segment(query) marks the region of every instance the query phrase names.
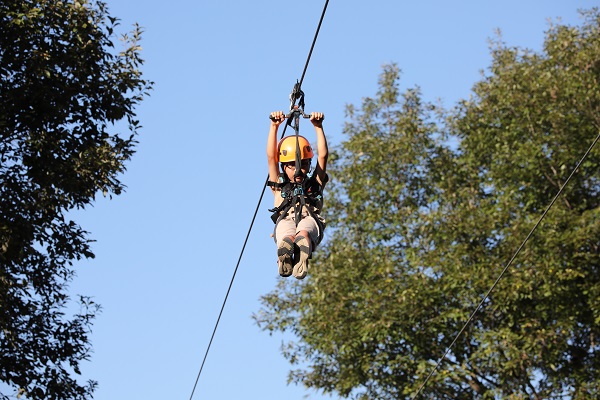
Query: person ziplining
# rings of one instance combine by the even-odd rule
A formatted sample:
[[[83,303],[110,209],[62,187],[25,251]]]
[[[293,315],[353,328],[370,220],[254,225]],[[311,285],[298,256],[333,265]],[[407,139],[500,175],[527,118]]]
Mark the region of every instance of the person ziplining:
[[[328,148],[323,126],[324,115],[320,112],[313,112],[308,116],[296,107],[287,117],[282,110],[270,113],[270,126],[267,143],[267,156],[269,169],[268,184],[274,195],[274,208],[269,210],[274,213],[271,217],[275,224],[273,237],[277,245],[278,271],[281,277],[293,276],[298,279],[306,277],[308,270],[308,261],[322,239],[326,221],[320,215],[323,205],[323,189],[329,178],[326,171]],[[299,115],[309,118],[315,129],[317,142],[317,161],[313,172],[310,164],[315,154],[308,140],[298,134],[298,122]],[[296,119],[296,135],[284,137],[277,143],[277,134],[279,125],[289,118],[289,120]]]
[[[322,239],[326,221],[319,215],[323,205],[323,189],[328,180],[326,169],[328,149],[322,123],[324,118],[322,113],[313,113],[308,116],[303,113],[304,103],[304,95],[301,88],[326,10],[330,0],[326,0],[304,68],[301,78],[295,85],[290,98],[292,111],[288,117],[281,110],[271,113],[271,124],[267,147],[267,153],[269,165],[269,173],[262,191],[225,297],[190,395],[192,400],[199,381],[230,292],[267,185],[271,187],[275,198],[272,218],[275,223],[274,236],[278,249],[279,275],[286,277],[292,275],[302,280],[308,272],[308,260]],[[314,171],[310,177],[311,163],[314,154],[308,141],[299,135],[299,126],[298,121],[300,116],[309,118],[314,126],[317,134],[317,163]],[[277,142],[278,127],[286,118],[295,119],[295,145],[292,149],[288,139]],[[293,148],[294,158],[290,157]],[[279,168],[281,162],[281,174]]]

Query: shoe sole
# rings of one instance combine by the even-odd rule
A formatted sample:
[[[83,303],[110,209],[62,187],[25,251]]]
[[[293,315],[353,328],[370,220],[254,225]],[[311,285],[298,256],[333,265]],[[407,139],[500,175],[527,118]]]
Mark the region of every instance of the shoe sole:
[[[310,256],[310,250],[309,243],[307,239],[303,237],[298,237],[295,244],[298,250],[296,258],[297,262],[293,268],[293,274],[295,278],[299,279],[303,279],[307,275],[308,269],[308,259]]]
[[[286,237],[282,241],[277,251],[279,263],[278,264],[278,271],[280,276],[284,277],[288,277],[293,274],[293,269],[292,258],[294,249],[294,245],[291,239]]]

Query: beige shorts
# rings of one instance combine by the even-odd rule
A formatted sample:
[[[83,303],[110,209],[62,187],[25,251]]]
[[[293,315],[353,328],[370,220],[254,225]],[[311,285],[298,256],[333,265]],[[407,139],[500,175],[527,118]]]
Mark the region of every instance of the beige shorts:
[[[304,230],[308,232],[312,243],[312,247],[311,251],[314,251],[318,244],[319,244],[322,237],[322,233],[319,228],[319,224],[315,220],[310,214],[305,214],[296,227],[296,225],[293,213],[290,213],[283,219],[279,221],[275,227],[274,234],[274,239],[278,246],[285,237],[290,236],[294,236],[299,232]],[[325,222],[322,218],[320,221],[325,225]],[[317,215],[317,219],[321,217]]]

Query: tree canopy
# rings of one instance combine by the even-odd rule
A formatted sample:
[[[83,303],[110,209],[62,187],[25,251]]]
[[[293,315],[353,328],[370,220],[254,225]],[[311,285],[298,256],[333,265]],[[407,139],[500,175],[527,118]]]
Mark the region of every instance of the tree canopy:
[[[293,366],[289,380],[328,393],[356,399],[386,399],[413,398],[439,360],[440,366],[423,387],[422,397],[435,399],[558,398],[586,399],[600,396],[600,251],[599,149],[591,151],[555,204],[462,334],[458,334],[600,131],[600,13],[595,9],[583,12],[581,26],[554,24],[547,30],[543,50],[539,52],[508,46],[499,39],[491,43],[492,63],[483,78],[473,86],[472,96],[449,111],[424,101],[418,87],[400,91],[400,71],[396,65],[384,66],[376,96],[365,98],[359,108],[348,105],[344,139],[331,158],[332,184],[325,194],[328,229],[324,243],[314,257],[308,279],[302,282],[282,280],[276,289],[262,298],[263,307],[254,317],[261,328],[271,332],[290,331],[298,338],[283,345],[283,353]],[[456,339],[447,356],[440,359]]]
[[[16,394],[27,399],[83,399],[91,397],[96,384],[93,380],[83,384],[77,381],[81,361],[88,359],[91,347],[88,336],[92,321],[99,308],[90,298],[81,297],[78,312],[71,313],[68,285],[74,275],[73,262],[80,259],[93,257],[88,233],[66,215],[70,209],[83,208],[94,200],[97,193],[120,195],[124,187],[119,179],[134,151],[139,125],[134,110],[151,89],[152,83],[142,77],[139,40],[142,30],[136,25],[130,33],[122,35],[123,50],[114,49],[118,19],[110,16],[105,3],[94,0],[3,0],[0,4],[0,380],[3,384],[0,399]],[[2,393],[7,388],[12,392]]]

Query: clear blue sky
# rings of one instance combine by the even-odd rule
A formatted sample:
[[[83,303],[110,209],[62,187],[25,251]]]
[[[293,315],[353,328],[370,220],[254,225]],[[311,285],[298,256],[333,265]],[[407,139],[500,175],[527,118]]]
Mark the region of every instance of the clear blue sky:
[[[77,263],[78,276],[71,286],[71,293],[91,296],[104,307],[90,336],[95,349],[90,362],[82,365],[84,377],[100,381],[95,400],[136,399],[144,400],[189,399],[201,363],[267,175],[265,148],[269,111],[289,108],[288,96],[296,80],[300,78],[325,0],[289,1],[107,0],[111,15],[121,18],[123,31],[137,22],[146,29],[142,40],[145,78],[155,81],[155,90],[137,111],[143,127],[138,150],[122,179],[128,191],[110,201],[99,196],[94,207],[72,216],[93,237],[96,259]],[[306,97],[306,111],[323,111],[326,115],[325,130],[332,145],[340,142],[346,103],[359,105],[363,97],[374,96],[382,65],[395,61],[402,70],[401,88],[420,86],[425,100],[441,99],[447,107],[468,96],[471,88],[490,63],[488,40],[500,29],[507,44],[540,50],[549,18],[571,24],[581,23],[576,10],[599,5],[597,1],[569,0],[470,1],[331,0],[303,86]],[[285,384],[290,366],[279,352],[283,337],[260,331],[250,316],[259,309],[259,297],[275,288],[278,278],[268,210],[272,203],[272,195],[266,192],[196,392],[193,399],[220,399],[269,400],[332,399],[303,387]],[[315,132],[305,120],[300,131],[313,141]]]

